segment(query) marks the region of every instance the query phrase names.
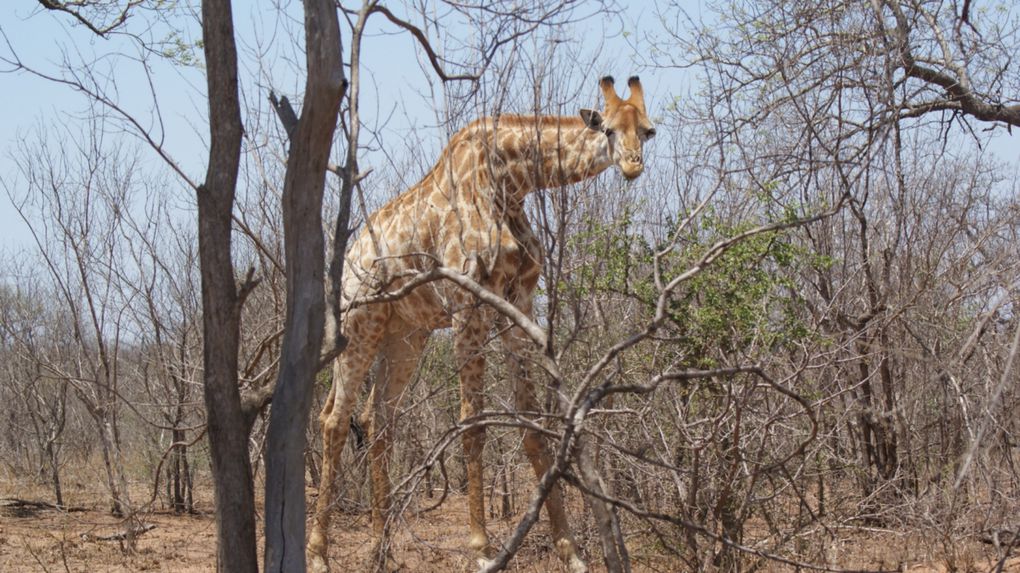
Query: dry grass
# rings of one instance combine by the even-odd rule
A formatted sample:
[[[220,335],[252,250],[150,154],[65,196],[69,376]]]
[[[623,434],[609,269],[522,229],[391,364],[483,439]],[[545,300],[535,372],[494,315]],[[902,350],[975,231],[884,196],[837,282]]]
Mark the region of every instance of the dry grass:
[[[197,515],[178,515],[158,509],[144,515],[143,521],[157,526],[140,536],[132,552],[116,541],[96,541],[91,538],[124,531],[124,522],[108,514],[99,483],[71,487],[66,500],[77,511],[65,512],[52,509],[25,508],[0,510],[0,571],[108,572],[163,571],[177,573],[215,571],[215,530],[209,486],[201,487]],[[993,548],[976,540],[961,539],[948,543],[912,532],[877,528],[847,527],[804,535],[804,544],[816,551],[822,545],[830,565],[845,568],[923,572],[990,572],[996,563]],[[440,509],[422,515],[405,514],[395,529],[388,565],[389,570],[450,572],[474,570],[474,558],[462,547],[466,536],[466,498],[453,494]],[[367,514],[340,513],[335,517],[330,558],[336,569],[344,572],[371,571],[377,549]],[[563,570],[549,544],[545,521],[540,523],[508,570],[519,572],[542,572]],[[634,538],[631,551],[635,571],[682,571],[682,564],[656,550],[656,544]],[[8,479],[0,480],[0,498],[48,500],[46,489]],[[594,570],[598,572],[597,541],[590,530],[578,530],[579,541],[587,550]],[[495,520],[489,524],[494,539],[505,537],[516,523],[512,520]],[[764,562],[759,571],[795,571],[793,567]],[[1020,572],[1020,556],[1009,559],[1004,571]],[[583,513],[578,501],[574,500],[573,516]],[[139,486],[136,499],[141,499],[143,486]]]

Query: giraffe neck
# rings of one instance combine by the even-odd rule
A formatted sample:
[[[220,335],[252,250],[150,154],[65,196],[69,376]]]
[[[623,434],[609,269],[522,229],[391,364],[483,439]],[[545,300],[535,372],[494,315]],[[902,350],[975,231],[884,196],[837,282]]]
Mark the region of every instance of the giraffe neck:
[[[574,183],[596,176],[611,165],[609,145],[606,135],[588,128],[579,117],[559,116],[527,116],[505,115],[495,118],[487,118],[474,122],[453,137],[444,156],[452,164],[451,179],[457,185],[470,184],[474,192],[491,192],[499,202],[509,205],[523,203],[524,198],[532,191]]]

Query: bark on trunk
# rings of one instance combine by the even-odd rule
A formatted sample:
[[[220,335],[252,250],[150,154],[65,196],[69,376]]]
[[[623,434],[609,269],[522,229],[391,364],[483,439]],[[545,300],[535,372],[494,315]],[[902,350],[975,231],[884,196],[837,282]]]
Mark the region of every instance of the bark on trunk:
[[[219,570],[256,573],[258,569],[255,529],[254,498],[246,425],[242,412],[237,376],[240,305],[231,256],[231,219],[240,157],[242,130],[237,81],[237,61],[230,0],[202,0],[203,37],[207,74],[210,133],[210,156],[205,182],[198,190],[200,272],[202,278],[204,390],[216,503]]]
[[[304,456],[309,412],[323,337],[325,318],[324,278],[325,258],[321,211],[327,163],[345,84],[340,55],[340,36],[335,4],[329,0],[305,0],[307,76],[304,105],[298,125],[292,136],[283,195],[283,209],[287,283],[287,309],[279,375],[273,398],[266,453],[265,532],[266,537],[264,563],[266,572],[305,571],[305,485]]]

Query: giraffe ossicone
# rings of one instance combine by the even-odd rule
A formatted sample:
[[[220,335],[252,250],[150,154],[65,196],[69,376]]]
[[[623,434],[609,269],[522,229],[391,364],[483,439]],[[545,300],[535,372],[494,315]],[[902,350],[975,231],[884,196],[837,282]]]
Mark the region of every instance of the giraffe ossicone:
[[[397,290],[410,279],[439,265],[458,270],[530,316],[544,257],[525,213],[525,197],[533,191],[588,180],[614,165],[626,179],[634,179],[644,171],[643,144],[656,133],[647,115],[640,80],[631,76],[627,100],[617,95],[612,76],[599,80],[604,102],[603,111],[584,109],[576,116],[535,116],[503,115],[474,121],[453,136],[430,172],[418,183],[373,213],[347,253],[342,293],[345,305],[359,298]],[[401,394],[415,370],[430,331],[453,326],[456,357],[461,386],[461,419],[467,421],[482,413],[484,360],[482,349],[500,315],[451,281],[435,281],[420,285],[398,300],[349,307],[341,324],[350,344],[334,364],[332,385],[320,417],[323,435],[323,465],[317,503],[307,546],[310,571],[328,571],[328,529],[336,493],[338,467],[356,397],[374,360],[378,357],[376,382],[367,411],[372,479],[372,520],[375,533],[383,534],[390,507],[389,452],[392,436],[391,422]],[[485,437],[484,425],[469,426],[461,436],[467,461],[469,546],[485,559],[493,553],[485,524],[482,455]],[[500,330],[518,412],[538,412],[538,403],[529,370],[537,347],[517,326]],[[555,549],[573,573],[586,570],[568,526],[562,494],[557,484],[545,500]],[[523,447],[537,476],[541,477],[553,461],[541,432],[524,429]]]

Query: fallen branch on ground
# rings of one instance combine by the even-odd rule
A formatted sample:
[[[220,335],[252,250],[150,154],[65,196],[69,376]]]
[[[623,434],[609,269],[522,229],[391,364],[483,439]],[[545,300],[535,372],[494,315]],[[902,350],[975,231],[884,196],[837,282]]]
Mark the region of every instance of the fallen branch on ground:
[[[38,510],[51,509],[68,512],[80,512],[87,510],[81,507],[73,507],[59,506],[55,504],[40,501],[26,500],[15,498],[0,498],[0,508],[20,509],[23,508]]]
[[[87,533],[80,534],[83,541],[122,541],[132,537],[137,537],[156,528],[155,524],[143,524],[141,525],[132,527],[111,535],[98,536]]]

